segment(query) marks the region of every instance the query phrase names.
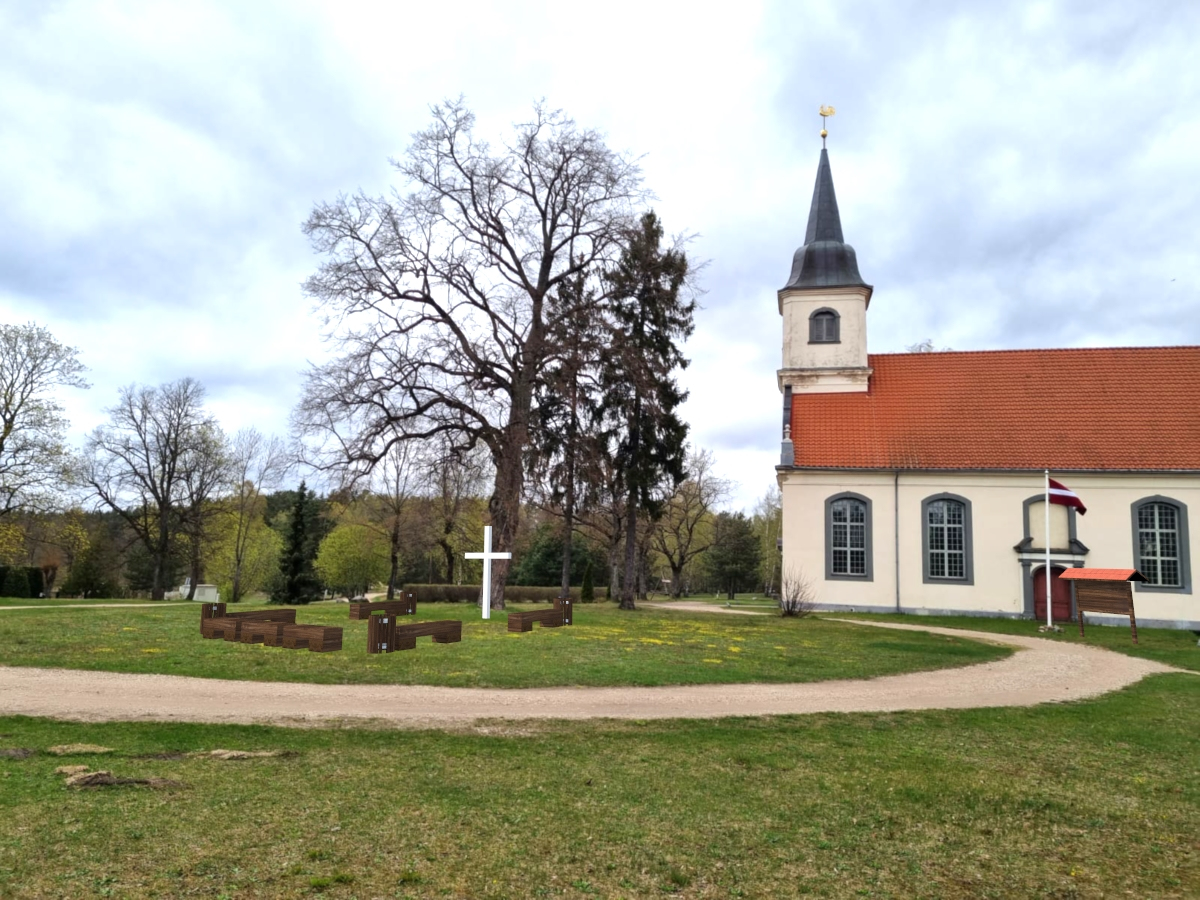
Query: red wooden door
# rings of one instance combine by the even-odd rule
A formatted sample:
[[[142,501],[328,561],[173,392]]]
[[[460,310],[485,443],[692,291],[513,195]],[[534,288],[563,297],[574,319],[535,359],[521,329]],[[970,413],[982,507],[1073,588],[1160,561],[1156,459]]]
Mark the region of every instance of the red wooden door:
[[[1052,599],[1052,612],[1054,621],[1069,621],[1071,617],[1071,594],[1070,583],[1062,580],[1058,577],[1065,569],[1055,566],[1052,569],[1051,585]],[[1046,594],[1044,573],[1046,568],[1042,566],[1033,572],[1035,608],[1035,618],[1040,622],[1045,622],[1046,615],[1045,600]]]

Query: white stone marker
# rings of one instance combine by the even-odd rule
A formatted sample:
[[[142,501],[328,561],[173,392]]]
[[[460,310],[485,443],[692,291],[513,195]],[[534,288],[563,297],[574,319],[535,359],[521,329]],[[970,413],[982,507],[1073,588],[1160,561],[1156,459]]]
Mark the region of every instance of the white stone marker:
[[[464,554],[465,559],[483,559],[482,592],[482,619],[490,619],[491,560],[496,559],[511,559],[512,554],[508,552],[492,552],[492,526],[484,526],[484,547],[482,553],[473,553],[469,552]]]

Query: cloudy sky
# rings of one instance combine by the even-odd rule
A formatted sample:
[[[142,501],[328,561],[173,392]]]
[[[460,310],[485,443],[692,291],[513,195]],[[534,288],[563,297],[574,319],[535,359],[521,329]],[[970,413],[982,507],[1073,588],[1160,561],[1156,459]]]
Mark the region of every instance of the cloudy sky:
[[[463,93],[485,133],[498,135],[540,97],[639,156],[667,230],[697,233],[690,255],[709,261],[686,380],[694,442],[717,453],[720,471],[740,485],[733,505],[747,508],[772,484],[778,451],[780,326],[775,297],[803,235],[820,145],[818,105],[834,104],[829,147],[845,233],[874,292],[868,321],[871,352],[898,351],[925,338],[958,350],[1051,346],[1200,344],[1200,5],[1192,0],[977,3],[900,2],[568,3],[363,2],[0,0],[0,322],[38,321],[81,352],[94,388],[63,397],[76,439],[104,420],[120,385],[198,377],[223,425],[284,433],[306,363],[323,359],[318,322],[299,285],[318,264],[299,228],[315,202],[357,189],[378,193],[395,183],[388,163],[429,120],[428,104]]]

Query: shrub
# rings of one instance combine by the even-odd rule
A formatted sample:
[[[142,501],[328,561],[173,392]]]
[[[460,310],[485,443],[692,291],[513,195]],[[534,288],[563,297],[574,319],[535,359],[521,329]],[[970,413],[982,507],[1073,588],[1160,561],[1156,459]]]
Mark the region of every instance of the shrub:
[[[406,584],[399,590],[413,595],[417,604],[440,602],[455,602],[478,603],[480,594],[481,585]],[[518,586],[508,585],[505,589],[506,601],[518,603],[543,602],[551,603],[560,594],[560,588],[546,587]],[[571,588],[571,596],[578,601],[580,597],[580,588]]]
[[[2,592],[3,596],[14,598],[30,598],[30,586],[27,571],[24,567],[13,566],[8,568],[4,579]]]
[[[801,570],[790,568],[783,573],[780,595],[780,604],[781,614],[786,617],[806,617],[816,610],[817,593],[812,581]]]

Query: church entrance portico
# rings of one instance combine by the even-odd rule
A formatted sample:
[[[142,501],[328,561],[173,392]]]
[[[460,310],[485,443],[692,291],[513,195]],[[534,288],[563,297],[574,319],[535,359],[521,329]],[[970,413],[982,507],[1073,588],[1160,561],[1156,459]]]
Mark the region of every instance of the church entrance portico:
[[[1053,622],[1066,622],[1072,620],[1071,597],[1071,585],[1058,577],[1065,569],[1059,566],[1051,566],[1051,595]],[[1033,577],[1035,619],[1040,622],[1044,622],[1046,618],[1046,600],[1045,565],[1034,570]]]

